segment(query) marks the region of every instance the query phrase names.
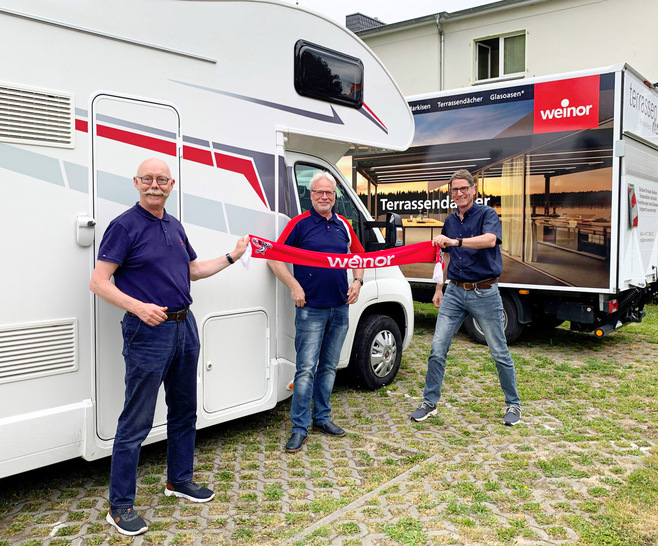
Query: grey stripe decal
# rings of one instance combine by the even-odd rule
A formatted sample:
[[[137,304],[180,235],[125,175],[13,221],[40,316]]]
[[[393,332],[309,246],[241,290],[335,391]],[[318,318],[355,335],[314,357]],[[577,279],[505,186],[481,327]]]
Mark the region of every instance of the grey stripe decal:
[[[126,120],[105,115],[99,115],[96,116],[97,121],[108,122],[118,126],[153,134],[175,140],[177,136],[175,132],[167,131],[141,124],[130,122]]]
[[[220,232],[227,232],[226,221],[224,215],[223,209],[220,202],[187,194],[183,194],[185,217],[183,221]]]
[[[255,168],[270,206],[274,206],[274,155],[269,153],[260,152],[213,142],[213,151],[217,150],[244,157],[244,158],[253,160]]]
[[[176,83],[222,95],[257,104],[271,108],[288,112],[294,114],[330,123],[345,125],[338,115],[332,106],[329,106],[333,115],[327,115],[309,111],[293,107],[254,98],[207,87],[179,81],[170,80]]]
[[[136,190],[132,179],[110,173],[99,171],[97,178],[98,187],[97,192],[98,197],[103,199],[122,204],[129,207],[133,205],[139,200],[139,196]]]
[[[88,171],[87,167],[65,161],[63,161],[65,171],[69,186],[73,190],[85,193],[88,193],[89,180],[88,179]]]
[[[270,212],[261,212],[229,204],[225,205],[231,229],[231,233],[237,235],[256,234],[271,240],[275,238],[273,217],[274,219],[274,213]]]
[[[135,188],[132,178],[128,178],[110,173],[99,171],[97,177],[97,197],[110,201],[121,204],[127,207],[132,207],[135,203],[139,201],[139,194]],[[167,202],[166,209],[167,213],[179,219],[177,190],[171,192]]]
[[[205,147],[210,148],[209,141],[193,137],[183,135],[183,142]]]
[[[0,166],[6,169],[64,187],[65,185],[58,160],[37,153],[31,152],[5,144],[0,144]]]
[[[358,111],[378,127],[384,132],[388,135],[388,130],[378,121],[364,108],[362,106]]]

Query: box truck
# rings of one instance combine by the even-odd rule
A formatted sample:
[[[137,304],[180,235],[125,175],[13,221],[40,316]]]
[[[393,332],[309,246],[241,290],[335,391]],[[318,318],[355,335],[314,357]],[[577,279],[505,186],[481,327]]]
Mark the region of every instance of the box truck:
[[[375,217],[392,212],[402,214],[406,244],[428,239],[439,234],[446,216],[455,210],[448,190],[450,174],[462,167],[472,172],[477,181],[478,201],[496,209],[502,224],[503,273],[500,280],[508,340],[515,340],[526,326],[552,327],[569,320],[571,329],[603,335],[628,322],[640,322],[644,314],[643,306],[656,295],[658,270],[658,95],[655,85],[626,64],[548,77],[509,81],[407,98],[415,118],[414,144],[405,152],[360,154],[354,161],[354,169],[368,180],[369,191],[365,200]],[[418,297],[430,286],[433,263],[402,266]],[[470,317],[464,326],[477,341],[485,341],[478,326]]]
[[[3,72],[0,78],[0,231],[4,232],[0,329],[0,478],[77,456],[90,460],[109,455],[124,395],[120,327],[122,311],[94,297],[88,286],[102,235],[109,221],[138,201],[132,178],[142,160],[155,156],[167,162],[177,183],[166,210],[181,220],[201,260],[217,256],[233,248],[238,237],[251,233],[274,241],[290,218],[310,208],[308,181],[319,170],[331,171],[339,180],[336,211],[348,218],[366,248],[379,250],[388,243],[334,163],[351,147],[360,145],[403,150],[413,138],[413,118],[404,97],[383,65],[359,39],[337,23],[291,5],[273,1],[102,0],[87,6],[75,0],[0,0],[0,37]],[[290,396],[295,367],[294,306],[287,289],[277,281],[264,260],[253,260],[247,270],[238,264],[212,278],[192,284],[193,306],[202,339],[198,375],[198,427],[205,427],[269,409]],[[413,304],[409,284],[397,267],[367,270],[359,303],[350,307],[351,328],[341,354],[340,367],[349,367],[360,384],[373,389],[393,380],[413,331]],[[161,394],[149,442],[165,439],[166,408]]]

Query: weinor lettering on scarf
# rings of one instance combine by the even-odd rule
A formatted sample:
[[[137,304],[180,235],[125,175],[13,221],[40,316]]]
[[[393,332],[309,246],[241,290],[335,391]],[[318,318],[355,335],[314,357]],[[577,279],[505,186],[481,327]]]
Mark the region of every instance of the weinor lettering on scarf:
[[[424,262],[435,262],[443,265],[443,259],[441,249],[429,241],[367,253],[341,254],[324,253],[306,250],[270,241],[257,236],[249,235],[250,243],[248,248],[250,256],[295,264],[318,267],[340,269],[363,269],[396,266]]]

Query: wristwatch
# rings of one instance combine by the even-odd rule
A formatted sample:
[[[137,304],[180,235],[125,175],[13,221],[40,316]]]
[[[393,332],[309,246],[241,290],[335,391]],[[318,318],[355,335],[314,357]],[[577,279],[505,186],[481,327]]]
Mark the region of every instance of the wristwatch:
[[[463,241],[463,240],[464,239],[460,238],[455,239],[458,241],[458,245],[456,246],[461,247],[462,247]]]
[[[364,282],[362,278],[355,277],[353,280],[353,281],[357,281],[360,282],[361,286],[363,286]]]

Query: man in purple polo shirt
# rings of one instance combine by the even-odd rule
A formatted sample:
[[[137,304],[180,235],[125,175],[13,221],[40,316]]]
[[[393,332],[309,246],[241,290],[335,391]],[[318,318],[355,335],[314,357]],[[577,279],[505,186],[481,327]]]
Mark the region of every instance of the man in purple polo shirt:
[[[287,453],[300,451],[307,438],[309,425],[328,435],[338,437],[345,435],[345,431],[330,420],[331,409],[330,400],[341,350],[348,330],[348,305],[357,301],[363,281],[363,269],[353,269],[353,282],[348,286],[346,270],[294,265],[294,276],[284,262],[268,260],[269,265],[279,279],[289,288],[296,307],[295,329],[296,369],[291,407],[292,434],[285,447]],[[290,220],[277,242],[307,250],[337,254],[364,252],[363,248],[347,219],[333,212],[336,196],[336,182],[333,176],[327,172],[319,172],[311,178],[309,185],[311,195],[312,209]]]
[[[175,183],[165,162],[158,159],[147,159],[139,167],[133,183],[139,192],[139,203],[110,222],[99,247],[98,260],[91,278],[90,289],[106,301],[126,311],[121,324],[124,342],[123,353],[126,368],[124,408],[119,418],[112,452],[108,522],[124,535],[139,535],[149,528],[134,510],[137,470],[141,446],[152,427],[159,386],[164,383],[167,407],[167,482],[165,493],[197,502],[210,502],[215,493],[193,482],[193,462],[196,425],[196,373],[200,347],[197,326],[191,311],[190,281],[209,277],[224,269],[244,253],[248,243],[246,238],[241,238],[232,252],[212,260],[199,262],[180,222],[165,211],[165,203]]]
[[[502,236],[500,220],[494,209],[475,203],[477,188],[470,172],[462,169],[454,173],[450,180],[451,195],[458,209],[446,218],[441,234],[433,239],[433,243],[446,251],[444,257],[446,265],[448,282],[444,296],[440,283],[436,287],[433,303],[439,309],[428,364],[423,400],[410,417],[413,421],[420,422],[438,413],[436,405],[441,396],[447,355],[453,338],[469,314],[475,318],[483,331],[492,357],[496,363],[500,384],[505,397],[506,407],[503,423],[511,427],[519,421],[521,413],[514,364],[508,349],[503,324],[503,306],[497,282],[502,270],[502,258],[499,247]]]

